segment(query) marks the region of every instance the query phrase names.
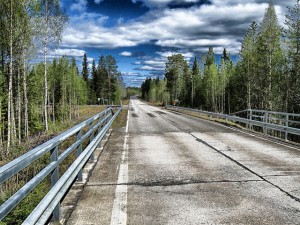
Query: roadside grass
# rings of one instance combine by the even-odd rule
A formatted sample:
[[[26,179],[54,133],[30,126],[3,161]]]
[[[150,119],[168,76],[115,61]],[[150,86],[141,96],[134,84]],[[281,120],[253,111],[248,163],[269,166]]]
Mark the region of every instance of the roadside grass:
[[[112,126],[113,129],[116,129],[125,127],[127,122],[128,106],[129,105],[123,105],[123,109],[122,110],[118,116],[115,120]]]

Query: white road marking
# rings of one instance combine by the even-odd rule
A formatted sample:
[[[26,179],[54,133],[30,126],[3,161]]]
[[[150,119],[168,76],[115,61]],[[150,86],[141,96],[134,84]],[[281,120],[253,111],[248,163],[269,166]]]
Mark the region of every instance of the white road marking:
[[[115,195],[111,217],[111,225],[126,225],[127,223],[127,194],[128,172],[128,146],[127,142],[129,137],[128,135],[129,117],[129,110],[128,112],[127,121],[125,130],[126,134],[124,140],[123,150],[122,154],[122,158],[119,171],[118,180],[115,192]]]

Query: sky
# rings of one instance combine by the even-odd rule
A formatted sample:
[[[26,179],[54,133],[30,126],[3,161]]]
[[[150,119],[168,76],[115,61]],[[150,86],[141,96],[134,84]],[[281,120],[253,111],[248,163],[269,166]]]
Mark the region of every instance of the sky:
[[[163,78],[167,57],[173,54],[181,53],[191,65],[195,56],[201,63],[209,47],[213,47],[217,59],[225,47],[231,55],[233,60],[237,61],[242,39],[251,22],[255,20],[259,25],[268,6],[269,0],[60,0],[63,8],[69,17],[69,21],[64,30],[59,47],[51,53],[51,57],[59,57],[64,55],[76,58],[79,71],[81,69],[83,54],[87,54],[90,67],[93,59],[97,63],[100,55],[113,55],[117,60],[119,68],[126,86],[139,86],[148,77],[158,77]],[[280,25],[284,26],[286,7],[294,5],[297,0],[273,0]]]

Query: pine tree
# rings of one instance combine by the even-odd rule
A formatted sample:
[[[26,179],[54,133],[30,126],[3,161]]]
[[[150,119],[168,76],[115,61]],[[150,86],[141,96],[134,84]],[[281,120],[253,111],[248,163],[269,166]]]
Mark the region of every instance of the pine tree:
[[[109,55],[105,57],[106,62],[106,66],[108,83],[107,82],[108,88],[108,104],[112,104],[112,100],[114,99],[114,94],[116,90],[117,82],[119,76],[118,68],[116,60],[113,56]]]
[[[300,113],[300,96],[299,92],[300,86],[300,1],[297,0],[297,3],[292,7],[288,7],[288,13],[286,14],[286,18],[285,23],[287,27],[285,31],[285,40],[287,44],[288,50],[288,74],[286,78],[287,104],[286,108],[291,112]]]
[[[191,106],[194,106],[195,103],[196,89],[197,86],[200,81],[200,72],[197,59],[195,56],[192,68],[192,73],[191,71],[192,77],[192,82],[191,99]]]
[[[92,79],[92,85],[91,85],[94,95],[94,100],[92,101],[97,102],[97,98],[99,97],[98,93],[97,93],[99,89],[97,88],[99,88],[98,83],[99,83],[98,80],[99,80],[98,78],[97,69],[95,64],[95,60],[93,60],[92,63],[92,69],[91,73]]]
[[[87,55],[88,54],[84,53],[82,65],[82,76],[84,80],[88,85],[88,72],[89,74],[88,68]]]
[[[181,90],[183,79],[182,79],[188,65],[186,61],[183,56],[184,55],[178,54],[177,55],[173,55],[168,57],[167,60],[165,72],[165,76],[167,80],[167,84],[166,85],[167,89],[170,93],[171,101],[178,100],[179,96],[181,96]]]
[[[99,58],[97,69],[97,75],[99,78],[99,88],[98,93],[99,91],[99,96],[102,100],[102,103],[104,103],[104,99],[108,99],[108,90],[109,92],[108,85],[108,75],[106,63],[105,57],[102,54]]]

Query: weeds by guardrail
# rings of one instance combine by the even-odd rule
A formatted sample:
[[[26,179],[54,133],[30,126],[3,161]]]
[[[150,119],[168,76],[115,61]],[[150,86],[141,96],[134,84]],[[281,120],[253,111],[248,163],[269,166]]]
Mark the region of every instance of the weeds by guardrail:
[[[111,106],[105,110],[86,120],[39,146],[26,153],[0,168],[0,185],[13,176],[17,174],[25,168],[33,163],[40,158],[50,153],[50,162],[36,175],[6,201],[0,207],[0,221],[15,207],[40,183],[47,177],[51,176],[51,189],[22,224],[45,224],[52,215],[53,221],[58,221],[60,217],[60,203],[75,179],[82,180],[82,168],[89,159],[94,160],[94,151],[109,130],[113,122],[123,107]],[[77,158],[59,179],[59,166],[69,155],[76,151]],[[59,154],[59,146],[65,141],[72,137],[76,140],[66,150]],[[87,145],[83,150],[83,143],[88,141]],[[116,107],[116,113],[112,110]]]
[[[182,111],[182,110],[186,111],[195,112],[204,115],[216,118],[228,120],[234,122],[238,122],[239,124],[243,124],[250,129],[262,132],[267,135],[272,135],[286,140],[287,141],[292,139],[292,135],[300,137],[300,114],[296,114],[279,112],[259,110],[255,110],[251,109],[237,112],[230,115],[210,112],[201,110],[175,106],[167,105],[166,108],[168,109]]]

